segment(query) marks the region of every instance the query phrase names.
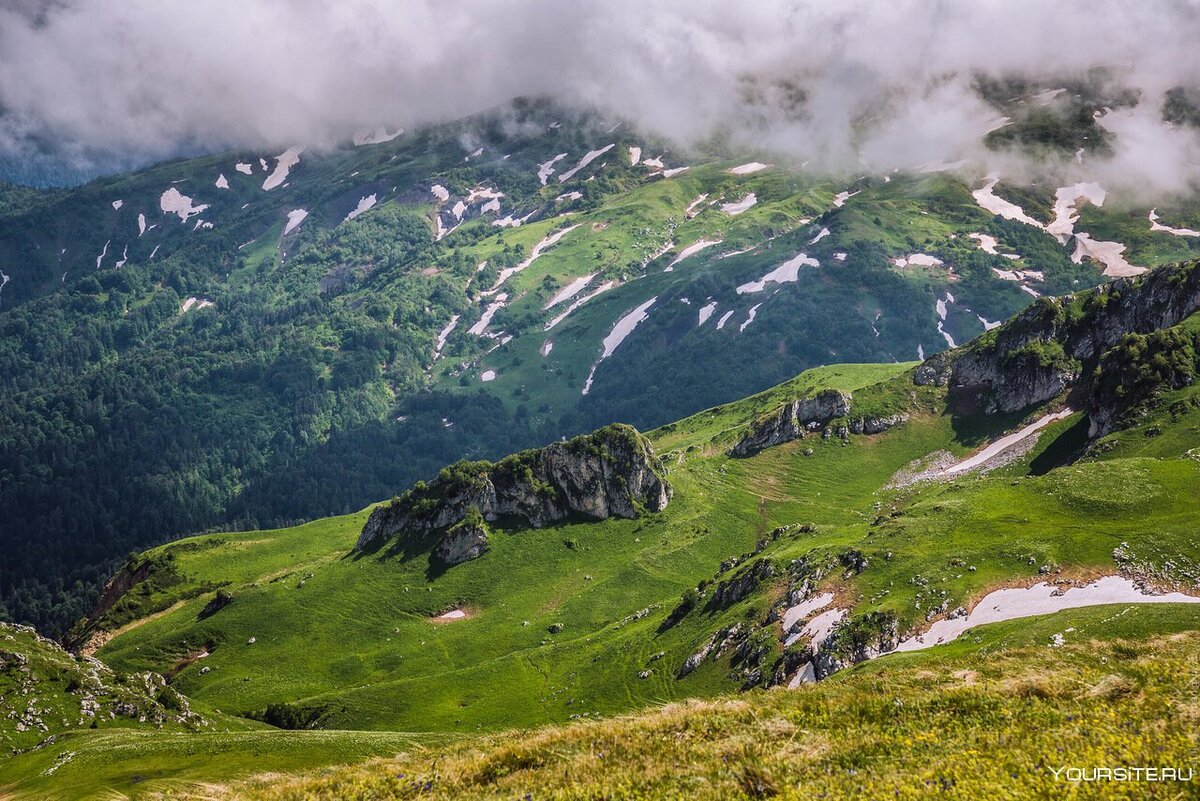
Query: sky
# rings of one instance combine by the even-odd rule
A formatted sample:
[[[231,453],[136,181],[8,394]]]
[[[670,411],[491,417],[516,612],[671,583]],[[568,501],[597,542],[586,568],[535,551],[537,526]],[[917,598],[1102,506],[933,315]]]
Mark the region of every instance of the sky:
[[[998,116],[971,87],[977,76],[1023,76],[1050,83],[1103,67],[1115,85],[1135,91],[1141,102],[1107,117],[1118,147],[1108,162],[1089,166],[1133,184],[1183,192],[1200,173],[1200,149],[1192,131],[1167,129],[1160,120],[1162,94],[1172,86],[1200,86],[1200,0],[891,0],[758,0],[742,3],[708,0],[340,0],[336,3],[305,0],[0,0],[0,166],[80,175],[138,165],[179,154],[337,142],[361,128],[446,121],[502,104],[514,96],[542,96],[605,110],[645,130],[686,144],[720,132],[749,147],[767,148],[819,168],[884,172],[926,163],[997,157],[981,151],[980,140]]]

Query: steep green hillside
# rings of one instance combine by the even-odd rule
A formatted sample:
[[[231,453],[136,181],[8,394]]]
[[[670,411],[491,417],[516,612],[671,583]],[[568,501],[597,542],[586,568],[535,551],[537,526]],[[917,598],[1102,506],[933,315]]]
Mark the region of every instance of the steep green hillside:
[[[1112,253],[1123,243],[1132,268],[1154,267],[1194,253],[1195,207],[1189,200],[1137,208],[1088,184],[1053,190],[985,180],[970,167],[927,166],[883,177],[831,176],[717,144],[685,153],[596,114],[568,112],[543,101],[520,101],[477,118],[320,149],[283,148],[267,153],[226,153],[170,162],[69,190],[0,189],[0,504],[19,525],[4,526],[0,600],[5,614],[59,634],[93,604],[102,578],[130,551],[190,532],[282,526],[363,507],[459,458],[490,458],[622,420],[646,429],[764,389],[814,366],[834,363],[908,361],[961,342],[1004,320],[1040,294],[1058,294],[1090,286],[1127,269]],[[1085,85],[1053,119],[1025,118],[1009,99],[1040,87],[1009,87],[986,93],[1021,135],[992,143],[998,149],[1036,147],[1056,125],[1081,137],[1107,101]]]
[[[328,732],[331,762],[422,745],[435,751],[402,757],[395,771],[356,770],[283,785],[282,793],[508,794],[559,770],[588,737],[610,742],[605,753],[633,753],[652,732],[698,726],[737,732],[750,748],[717,775],[704,748],[683,773],[650,774],[627,793],[673,792],[674,782],[703,774],[724,795],[756,769],[782,793],[800,785],[849,794],[847,772],[873,752],[906,793],[927,779],[966,783],[1038,766],[1050,744],[1103,732],[1102,754],[1136,761],[1155,751],[1180,761],[1196,747],[1182,718],[1162,712],[1190,681],[1180,670],[1200,626],[1200,560],[1193,498],[1200,496],[1200,404],[1193,384],[1200,336],[1200,267],[1188,264],[1058,301],[1042,300],[999,329],[918,365],[837,365],[812,370],[766,392],[704,411],[641,436],[622,426],[492,463],[460,462],[384,505],[283,530],[212,534],[180,540],[132,558],[77,636],[118,672],[157,671],[194,704],[254,725]],[[255,743],[270,767],[302,770],[323,741],[299,732],[294,751],[283,733],[210,736],[211,760],[186,756],[201,741],[173,735],[136,757],[136,732],[103,738],[76,731],[77,743],[22,755],[0,779],[15,782],[21,765],[46,765],[73,749],[79,770],[22,785],[30,792],[67,788],[92,769],[99,785],[128,788],[132,774],[208,781],[251,772],[234,743]],[[539,734],[505,747],[488,732],[608,718],[651,704],[783,686],[801,690],[773,693]],[[823,747],[802,760],[765,747],[776,716],[817,734]],[[1000,726],[998,737],[1015,737],[1032,718],[1042,722],[1003,765],[988,757],[997,741],[969,733]],[[929,714],[968,720],[950,739],[927,742]],[[882,696],[921,713],[899,721],[861,699]],[[967,758],[961,771],[935,774],[923,755]],[[601,773],[577,773],[564,795],[593,793]],[[1068,724],[1118,715],[1134,723],[1102,729]],[[392,740],[336,733],[348,729],[409,732]],[[466,745],[438,751],[447,735],[471,735]],[[234,793],[274,792],[237,784]]]
[[[1186,797],[1196,784],[1185,781],[1085,784],[1068,781],[1067,767],[1154,767],[1188,774],[1200,749],[1192,722],[1197,711],[1194,687],[1200,644],[1194,631],[1173,633],[1196,624],[1171,620],[1174,610],[1158,610],[1150,617],[1138,609],[1104,607],[989,628],[968,650],[945,646],[929,653],[881,661],[818,685],[788,692],[757,692],[735,698],[677,703],[635,715],[529,732],[469,739],[458,745],[342,769],[229,784],[182,796],[190,798],[305,799],[664,798],[719,799],[798,799],[925,798],[934,795],[957,798],[1131,797],[1172,799]],[[1080,633],[1075,642],[1052,648],[1053,634],[1064,626]]]

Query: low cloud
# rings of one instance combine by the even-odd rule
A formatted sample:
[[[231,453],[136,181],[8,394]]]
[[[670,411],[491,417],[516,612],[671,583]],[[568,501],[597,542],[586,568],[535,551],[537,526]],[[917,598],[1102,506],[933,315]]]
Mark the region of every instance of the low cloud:
[[[1115,147],[1110,159],[1084,166],[1122,183],[1185,192],[1200,173],[1193,129],[1167,127],[1160,121],[1163,93],[1175,86],[1200,86],[1200,48],[1194,47],[1200,4],[1189,0],[1137,3],[1114,0],[980,0],[976,2],[765,0],[742,4],[711,0],[609,0],[602,2],[439,0],[347,0],[335,4],[304,0],[90,0],[0,0],[0,159],[15,162],[44,160],[84,171],[129,166],[180,154],[230,147],[271,148],[336,141],[363,127],[445,121],[498,105],[515,96],[546,95],[571,103],[598,107],[683,144],[719,134],[833,171],[874,172],[968,159],[993,169],[1003,158],[980,147],[999,114],[974,88],[979,76],[1021,76],[1040,82],[1083,79],[1102,67],[1113,86],[1131,90],[1139,101],[1104,117]],[[1054,168],[1065,173],[1084,169],[1069,159]]]

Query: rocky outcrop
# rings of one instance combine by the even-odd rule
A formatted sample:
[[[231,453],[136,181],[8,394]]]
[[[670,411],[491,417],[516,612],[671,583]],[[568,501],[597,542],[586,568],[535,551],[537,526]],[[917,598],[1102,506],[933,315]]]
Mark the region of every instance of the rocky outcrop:
[[[769,447],[802,438],[809,431],[820,429],[831,420],[848,415],[850,411],[851,395],[835,390],[825,390],[813,396],[796,400],[781,407],[770,415],[753,423],[750,430],[728,453],[733,457],[748,457]]]
[[[401,537],[420,542],[436,531],[447,531],[467,518],[473,509],[486,521],[505,519],[517,525],[540,527],[575,516],[596,520],[612,517],[636,518],[643,510],[657,512],[666,507],[672,492],[663,467],[648,440],[630,426],[617,424],[568,441],[516,454],[494,464],[487,462],[461,462],[442,470],[433,482],[421,482],[398,498],[374,511],[363,529],[356,547],[359,551],[388,538]],[[469,536],[445,550],[459,552],[458,545],[465,545],[464,554],[478,546],[477,537]]]
[[[759,559],[729,579],[720,582],[714,591],[707,604],[707,608],[711,611],[723,610],[748,597],[765,581],[771,578],[774,574],[773,564],[767,559]]]
[[[466,518],[446,531],[442,536],[434,550],[433,555],[442,565],[449,567],[478,558],[487,551],[489,546],[487,528],[480,513],[473,508]]]
[[[891,613],[872,612],[845,621],[839,625],[825,638],[811,655],[816,678],[822,679],[837,671],[874,658],[894,650],[898,643],[897,621]]]
[[[930,358],[914,374],[915,384],[949,386],[952,392],[971,394],[984,412],[1012,412],[1046,402],[1091,376],[1102,355],[1128,334],[1145,334],[1175,325],[1200,309],[1200,266],[1195,265],[1163,267],[1137,279],[1121,279],[1086,293],[1057,299],[1042,297],[999,329],[987,333],[962,349]]]
[[[850,433],[870,435],[881,433],[895,426],[908,421],[909,417],[907,412],[883,416],[867,416],[851,419],[848,426]]]

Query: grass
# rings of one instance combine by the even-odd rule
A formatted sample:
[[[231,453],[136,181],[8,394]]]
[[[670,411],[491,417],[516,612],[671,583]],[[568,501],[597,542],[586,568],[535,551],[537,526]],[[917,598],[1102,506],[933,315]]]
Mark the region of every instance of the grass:
[[[472,739],[429,752],[289,777],[272,776],[203,790],[205,797],[261,799],[476,798],[831,798],[923,798],[933,794],[959,798],[1042,798],[1096,791],[1112,797],[1181,798],[1192,785],[1169,782],[1081,788],[1060,784],[1049,768],[1121,766],[1191,767],[1199,753],[1195,727],[1200,635],[1187,629],[1196,621],[1175,608],[1133,609],[1096,608],[1057,615],[1027,623],[987,627],[971,645],[950,645],[900,659],[883,659],[800,691],[759,691],[735,697],[678,703],[608,720]],[[1062,647],[1049,647],[1047,632],[1075,628]]]
[[[729,690],[742,680],[726,661],[709,663],[682,681],[673,678],[678,666],[717,629],[742,621],[758,632],[772,629],[759,622],[789,583],[785,568],[791,563],[834,564],[848,550],[864,554],[870,567],[856,576],[829,572],[823,582],[860,615],[881,612],[896,620],[900,631],[922,626],[931,609],[966,605],[997,585],[1037,580],[1040,571],[1080,578],[1115,572],[1114,550],[1122,546],[1133,561],[1162,566],[1164,552],[1176,555],[1178,565],[1200,564],[1189,499],[1200,493],[1200,464],[1190,459],[1108,458],[1030,476],[1031,463],[1071,429],[1070,419],[1047,431],[1036,451],[997,474],[885,489],[900,468],[938,449],[962,455],[1021,423],[1016,417],[966,424],[942,412],[942,389],[912,387],[904,365],[822,367],[761,395],[699,414],[651,433],[657,450],[665,454],[675,497],[664,512],[633,520],[562,524],[524,532],[496,525],[489,554],[431,579],[423,556],[355,555],[350,551],[369,510],[284,531],[210,535],[163,547],[186,580],[149,599],[154,608],[178,607],[112,639],[99,654],[121,670],[177,671],[175,686],[196,700],[231,714],[260,714],[269,704],[286,700],[327,727],[471,732],[613,714],[639,705]],[[830,385],[851,392],[862,410],[891,411],[908,404],[910,421],[878,436],[803,440],[768,449],[748,460],[724,455],[748,422],[789,398]],[[779,537],[760,553],[778,567],[775,580],[728,609],[691,614],[665,632],[658,627],[686,590],[712,578],[718,562],[750,552],[776,528],[806,523],[812,531]],[[198,582],[230,592],[234,601],[209,618],[199,616],[213,592],[187,597]],[[431,623],[434,616],[462,605],[472,616],[451,624]],[[1188,573],[1157,572],[1159,582],[1185,582]],[[200,648],[210,652],[203,665],[182,663]],[[782,651],[772,635],[766,664]],[[311,644],[339,642],[335,652]]]

